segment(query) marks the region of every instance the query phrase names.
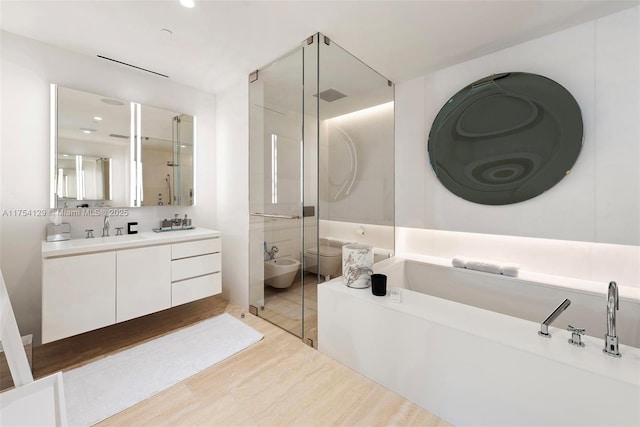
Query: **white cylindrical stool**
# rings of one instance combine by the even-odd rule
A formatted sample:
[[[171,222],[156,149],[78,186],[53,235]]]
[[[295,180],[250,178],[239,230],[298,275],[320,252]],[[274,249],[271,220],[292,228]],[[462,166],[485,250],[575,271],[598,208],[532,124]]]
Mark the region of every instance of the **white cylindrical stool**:
[[[342,263],[343,281],[347,286],[355,288],[366,288],[370,286],[371,282],[370,277],[372,273],[372,267],[374,259],[373,247],[361,244],[347,244],[342,247]]]

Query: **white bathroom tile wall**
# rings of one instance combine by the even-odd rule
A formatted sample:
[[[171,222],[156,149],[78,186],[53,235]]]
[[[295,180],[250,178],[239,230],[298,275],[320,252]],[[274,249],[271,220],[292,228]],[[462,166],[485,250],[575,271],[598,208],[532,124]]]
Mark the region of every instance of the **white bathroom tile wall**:
[[[449,192],[438,180],[429,164],[418,164],[418,170],[399,169],[399,174],[409,174],[415,178],[426,177],[425,228],[469,232],[580,240],[593,240],[593,149],[589,143],[580,155],[581,167],[575,167],[574,172],[541,196],[514,205],[494,206],[476,204],[465,200]],[[593,22],[529,42],[435,72],[425,76],[425,112],[427,133],[440,109],[453,94],[473,81],[494,73],[514,71],[525,71],[544,75],[564,85],[576,98],[581,107],[588,128],[592,120],[587,120],[593,109]],[[426,137],[409,143],[426,150]],[[593,133],[586,129],[586,142],[593,141]],[[402,212],[407,208],[398,205],[397,212]],[[398,144],[398,149],[403,150],[405,146]],[[410,96],[421,96],[414,91]],[[413,117],[418,122],[422,117]],[[396,104],[402,104],[402,98]]]
[[[567,278],[593,281],[605,284],[612,280],[632,288],[640,288],[640,170],[637,166],[640,162],[640,8],[636,7],[426,75],[396,86],[396,253],[419,253],[443,259],[463,256],[518,263],[523,271]],[[470,82],[490,74],[509,71],[523,71],[545,75],[566,87],[580,104],[584,125],[584,137],[582,151],[570,174],[558,184],[538,197],[514,205],[488,206],[471,203],[451,194],[441,185],[428,162],[423,160],[430,126],[439,110],[449,97]]]
[[[425,217],[427,196],[425,185],[426,179],[424,171],[433,172],[429,165],[425,142],[427,137],[425,117],[425,98],[414,94],[425,94],[425,78],[421,77],[401,84],[396,85],[395,122],[395,171],[395,204],[402,209],[396,209],[395,215],[396,223],[408,227],[426,227]],[[422,144],[415,142],[422,140]]]
[[[618,13],[598,20],[596,24],[596,100],[595,142],[597,146],[596,169],[596,241],[607,241],[625,244],[640,244],[640,170],[637,166],[640,155],[640,25],[639,23],[640,9],[635,8],[623,13]],[[632,219],[620,221],[621,217]]]
[[[319,178],[326,181],[320,183],[320,197],[322,210],[319,214],[321,219],[349,222],[363,222],[384,225],[392,225],[394,220],[393,203],[394,178],[393,157],[393,149],[389,144],[394,139],[394,105],[390,102],[329,119],[323,122],[323,136],[319,149]],[[342,185],[346,185],[344,192],[339,193]],[[339,197],[346,195],[349,184],[348,197]],[[355,174],[353,183],[351,173]],[[351,147],[354,151],[350,151],[347,147]]]
[[[640,159],[640,83],[639,60],[640,26],[638,16],[640,8],[637,7],[434,72],[411,81],[398,84],[396,88],[396,222],[397,226],[498,235],[522,236],[573,241],[640,244],[640,172],[636,165]],[[576,99],[581,108],[584,125],[583,149],[570,174],[542,195],[518,204],[501,206],[480,205],[465,201],[446,190],[437,179],[425,156],[427,138],[433,119],[449,97],[474,80],[496,72],[523,71],[545,75],[566,87]]]
[[[301,237],[300,220],[273,220],[265,223],[265,237],[268,249],[271,249],[273,245],[279,248],[275,258],[288,257],[300,260],[301,246]]]
[[[316,216],[312,217],[305,217],[303,229],[304,233],[304,242],[305,248],[315,247],[318,240],[318,226],[316,222]]]
[[[302,233],[300,220],[265,219],[263,220],[256,220],[256,222],[252,227],[252,233],[254,228],[256,229],[263,228],[263,241],[261,242],[257,240],[252,245],[252,250],[257,241],[262,249],[265,240],[269,249],[274,245],[279,249],[275,257],[290,257],[299,260],[302,252]],[[306,248],[315,247],[317,240],[317,228],[315,222],[315,217],[304,217],[304,244]]]
[[[354,197],[348,197],[339,203],[344,203],[346,215],[340,218],[348,218],[350,212],[358,211],[357,219],[363,222],[373,224],[382,224],[385,220],[384,215],[385,200],[383,196],[385,183],[383,178],[372,177],[368,179],[363,179],[357,182],[359,191],[353,194]]]
[[[320,238],[332,238],[348,242],[360,243],[372,246],[375,248],[395,249],[392,246],[394,242],[394,227],[371,224],[363,224],[346,222],[319,220],[319,234]]]
[[[591,280],[607,283],[612,280],[617,282],[620,286],[627,286],[640,288],[640,246],[615,245],[607,244],[591,244]]]
[[[396,254],[410,253],[427,255],[448,260],[458,256],[494,261],[501,263],[518,263],[522,271],[534,273],[607,283],[613,279],[623,286],[640,288],[640,246],[631,246],[520,237],[419,229],[400,227],[397,231]]]

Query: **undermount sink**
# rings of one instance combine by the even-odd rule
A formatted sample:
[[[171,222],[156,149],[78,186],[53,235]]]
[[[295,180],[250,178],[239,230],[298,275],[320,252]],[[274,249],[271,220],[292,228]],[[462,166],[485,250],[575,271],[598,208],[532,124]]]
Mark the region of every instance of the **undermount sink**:
[[[178,243],[186,241],[220,237],[220,233],[214,230],[210,230],[203,228],[193,229],[168,233],[140,232],[136,234],[112,235],[108,237],[101,237],[102,228],[93,231],[95,238],[89,238],[81,237],[70,240],[51,242],[43,241],[42,246],[42,254],[43,258],[47,258],[97,252],[137,248],[153,245]],[[110,232],[114,233],[113,228]]]
[[[145,239],[145,236],[142,234],[128,234],[124,235],[120,235],[105,237],[100,237],[100,239],[104,239],[105,242],[110,241],[128,241]]]
[[[141,240],[145,239],[145,236],[141,234],[125,234],[127,235],[111,236],[105,237],[83,238],[73,239],[70,241],[72,245],[77,246],[87,246],[100,244],[113,243],[134,241]]]

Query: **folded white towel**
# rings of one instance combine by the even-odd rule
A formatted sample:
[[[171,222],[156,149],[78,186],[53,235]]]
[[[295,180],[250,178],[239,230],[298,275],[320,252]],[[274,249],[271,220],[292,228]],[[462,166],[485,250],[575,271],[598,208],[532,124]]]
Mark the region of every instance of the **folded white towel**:
[[[519,265],[517,264],[503,264],[502,267],[502,274],[506,276],[515,277],[519,276],[518,275],[519,269]]]
[[[466,268],[469,261],[469,259],[465,257],[456,257],[452,259],[452,263],[453,267],[462,268]]]
[[[466,263],[466,268],[468,269],[486,272],[496,274],[502,274],[502,269],[501,265],[488,262],[480,261],[470,261]]]
[[[506,263],[502,264],[496,261],[475,259],[461,256],[457,256],[452,259],[452,267],[463,268],[495,274],[500,274],[512,277],[517,277],[519,272],[519,265],[515,263]]]
[[[383,248],[373,247],[374,255],[384,256],[382,257],[388,258],[392,256],[393,256],[393,252],[389,249]]]

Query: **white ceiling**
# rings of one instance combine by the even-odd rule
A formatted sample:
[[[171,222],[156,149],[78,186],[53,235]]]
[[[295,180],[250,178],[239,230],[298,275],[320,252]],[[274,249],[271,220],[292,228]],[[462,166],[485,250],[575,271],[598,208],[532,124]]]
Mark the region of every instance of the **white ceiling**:
[[[262,67],[296,47],[312,33],[321,32],[379,72],[396,83],[405,81],[438,69],[640,4],[639,0],[627,1],[562,0],[452,1],[231,1],[196,0],[194,9],[183,8],[177,0],[97,1],[60,1],[0,0],[1,29],[89,56],[102,55],[170,76],[171,80],[215,94],[244,78],[253,70]],[[171,35],[161,29],[171,29]]]

